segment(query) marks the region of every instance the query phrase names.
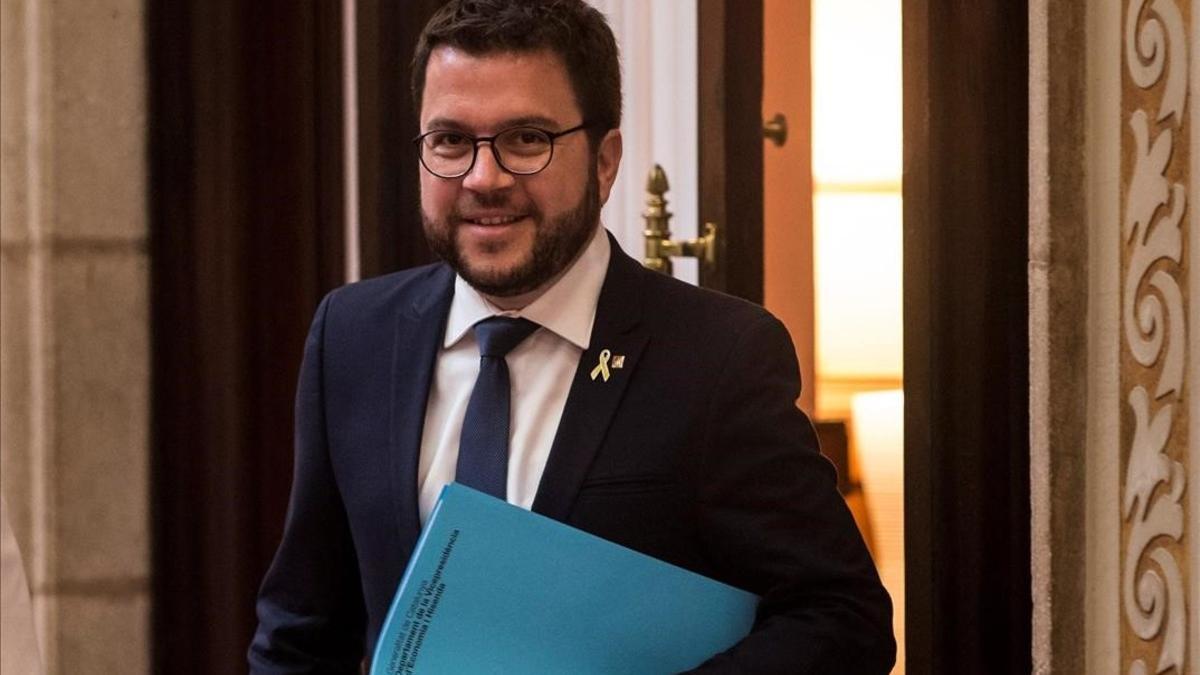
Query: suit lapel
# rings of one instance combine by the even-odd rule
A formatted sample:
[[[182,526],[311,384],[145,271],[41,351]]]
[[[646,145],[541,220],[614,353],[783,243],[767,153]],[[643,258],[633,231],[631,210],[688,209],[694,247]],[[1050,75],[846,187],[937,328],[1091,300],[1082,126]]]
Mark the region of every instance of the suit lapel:
[[[612,253],[605,281],[601,291],[589,347],[581,357],[532,508],[536,512],[561,521],[567,517],[594,457],[602,442],[625,390],[636,369],[649,336],[640,324],[641,304],[638,277],[646,272],[637,263],[622,252],[610,235]],[[592,377],[606,349],[609,353],[609,380],[604,380],[602,372]],[[613,368],[613,359],[624,357],[621,368]]]
[[[453,293],[454,273],[444,265],[435,268],[428,279],[416,289],[418,295],[399,315],[392,357],[392,377],[393,397],[391,429],[391,474],[394,485],[392,492],[396,499],[394,510],[398,517],[402,542],[414,543],[420,531],[417,476],[425,413],[436,359],[443,336]]]

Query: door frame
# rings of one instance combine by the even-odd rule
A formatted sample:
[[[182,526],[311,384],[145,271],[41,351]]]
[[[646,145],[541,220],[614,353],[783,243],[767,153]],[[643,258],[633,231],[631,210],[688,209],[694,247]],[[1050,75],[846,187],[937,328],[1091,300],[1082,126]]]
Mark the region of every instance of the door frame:
[[[909,673],[1026,673],[1032,670],[1030,540],[1028,284],[1028,18],[1026,0],[903,0],[904,156],[904,307],[906,630]]]
[[[710,221],[718,225],[716,265],[700,267],[699,284],[762,304],[764,273],[763,266],[763,142],[761,108],[763,88],[763,6],[761,0],[698,0],[697,32],[699,225]]]

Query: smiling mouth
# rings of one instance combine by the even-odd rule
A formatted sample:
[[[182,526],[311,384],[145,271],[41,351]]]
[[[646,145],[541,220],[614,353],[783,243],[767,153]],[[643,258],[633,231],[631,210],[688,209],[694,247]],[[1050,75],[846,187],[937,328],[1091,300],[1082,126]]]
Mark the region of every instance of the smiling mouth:
[[[471,225],[492,226],[498,226],[510,224],[518,221],[524,218],[524,215],[513,215],[509,216],[502,216],[479,218],[470,218],[466,217],[462,218],[463,222]]]

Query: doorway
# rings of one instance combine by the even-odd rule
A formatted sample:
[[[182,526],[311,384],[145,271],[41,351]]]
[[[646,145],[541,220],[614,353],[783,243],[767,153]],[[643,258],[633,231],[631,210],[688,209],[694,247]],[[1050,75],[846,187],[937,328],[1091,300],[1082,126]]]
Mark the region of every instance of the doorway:
[[[810,0],[811,108],[811,246],[815,401],[813,411],[822,428],[842,428],[846,442],[843,491],[870,548],[882,581],[893,600],[897,658],[893,674],[905,673],[905,639],[903,377],[902,114],[900,0]],[[774,51],[796,43],[779,34],[794,10],[787,1],[767,0],[764,119],[775,90],[772,74],[787,83],[788,71],[771,65]],[[764,228],[769,244],[778,226],[769,207]],[[771,307],[773,274],[768,263],[767,306]],[[771,173],[767,174],[767,201],[772,201]],[[767,145],[767,166],[776,150]]]
[[[187,663],[187,672],[238,672],[252,619],[252,594],[273,548],[286,498],[291,393],[307,318],[323,290],[342,281],[344,242],[327,237],[342,213],[341,116],[357,119],[361,273],[364,277],[426,261],[430,254],[416,229],[406,226],[415,202],[415,166],[395,153],[415,117],[404,91],[406,52],[438,0],[400,3],[359,0],[356,24],[344,31],[339,12],[189,1],[178,5],[152,2],[148,10],[152,127],[155,395],[155,640],[158,663]],[[1024,0],[903,0],[903,301],[905,628],[908,673],[1029,672],[1030,662],[1027,266],[1028,16]],[[722,192],[744,225],[728,243],[744,250],[734,287],[762,301],[764,263],[759,174],[739,172],[734,162],[764,163],[756,152],[699,155],[702,199]],[[751,88],[762,69],[763,1],[698,0],[698,49],[713,49],[703,30],[720,31],[720,76]],[[713,90],[701,108],[720,115],[703,133],[726,133],[725,148],[745,148],[744,133],[762,142],[763,99]],[[339,105],[345,32],[356,36],[358,108],[348,113]],[[705,165],[724,176],[716,191],[706,189]]]

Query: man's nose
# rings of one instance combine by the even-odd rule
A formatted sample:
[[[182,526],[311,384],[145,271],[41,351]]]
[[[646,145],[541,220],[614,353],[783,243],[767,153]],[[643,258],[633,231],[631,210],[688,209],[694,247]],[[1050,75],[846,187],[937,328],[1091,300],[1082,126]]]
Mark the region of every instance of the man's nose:
[[[490,192],[511,187],[515,181],[514,176],[502,167],[497,160],[491,142],[479,144],[475,162],[470,171],[465,175],[463,184],[464,188],[478,192]]]

